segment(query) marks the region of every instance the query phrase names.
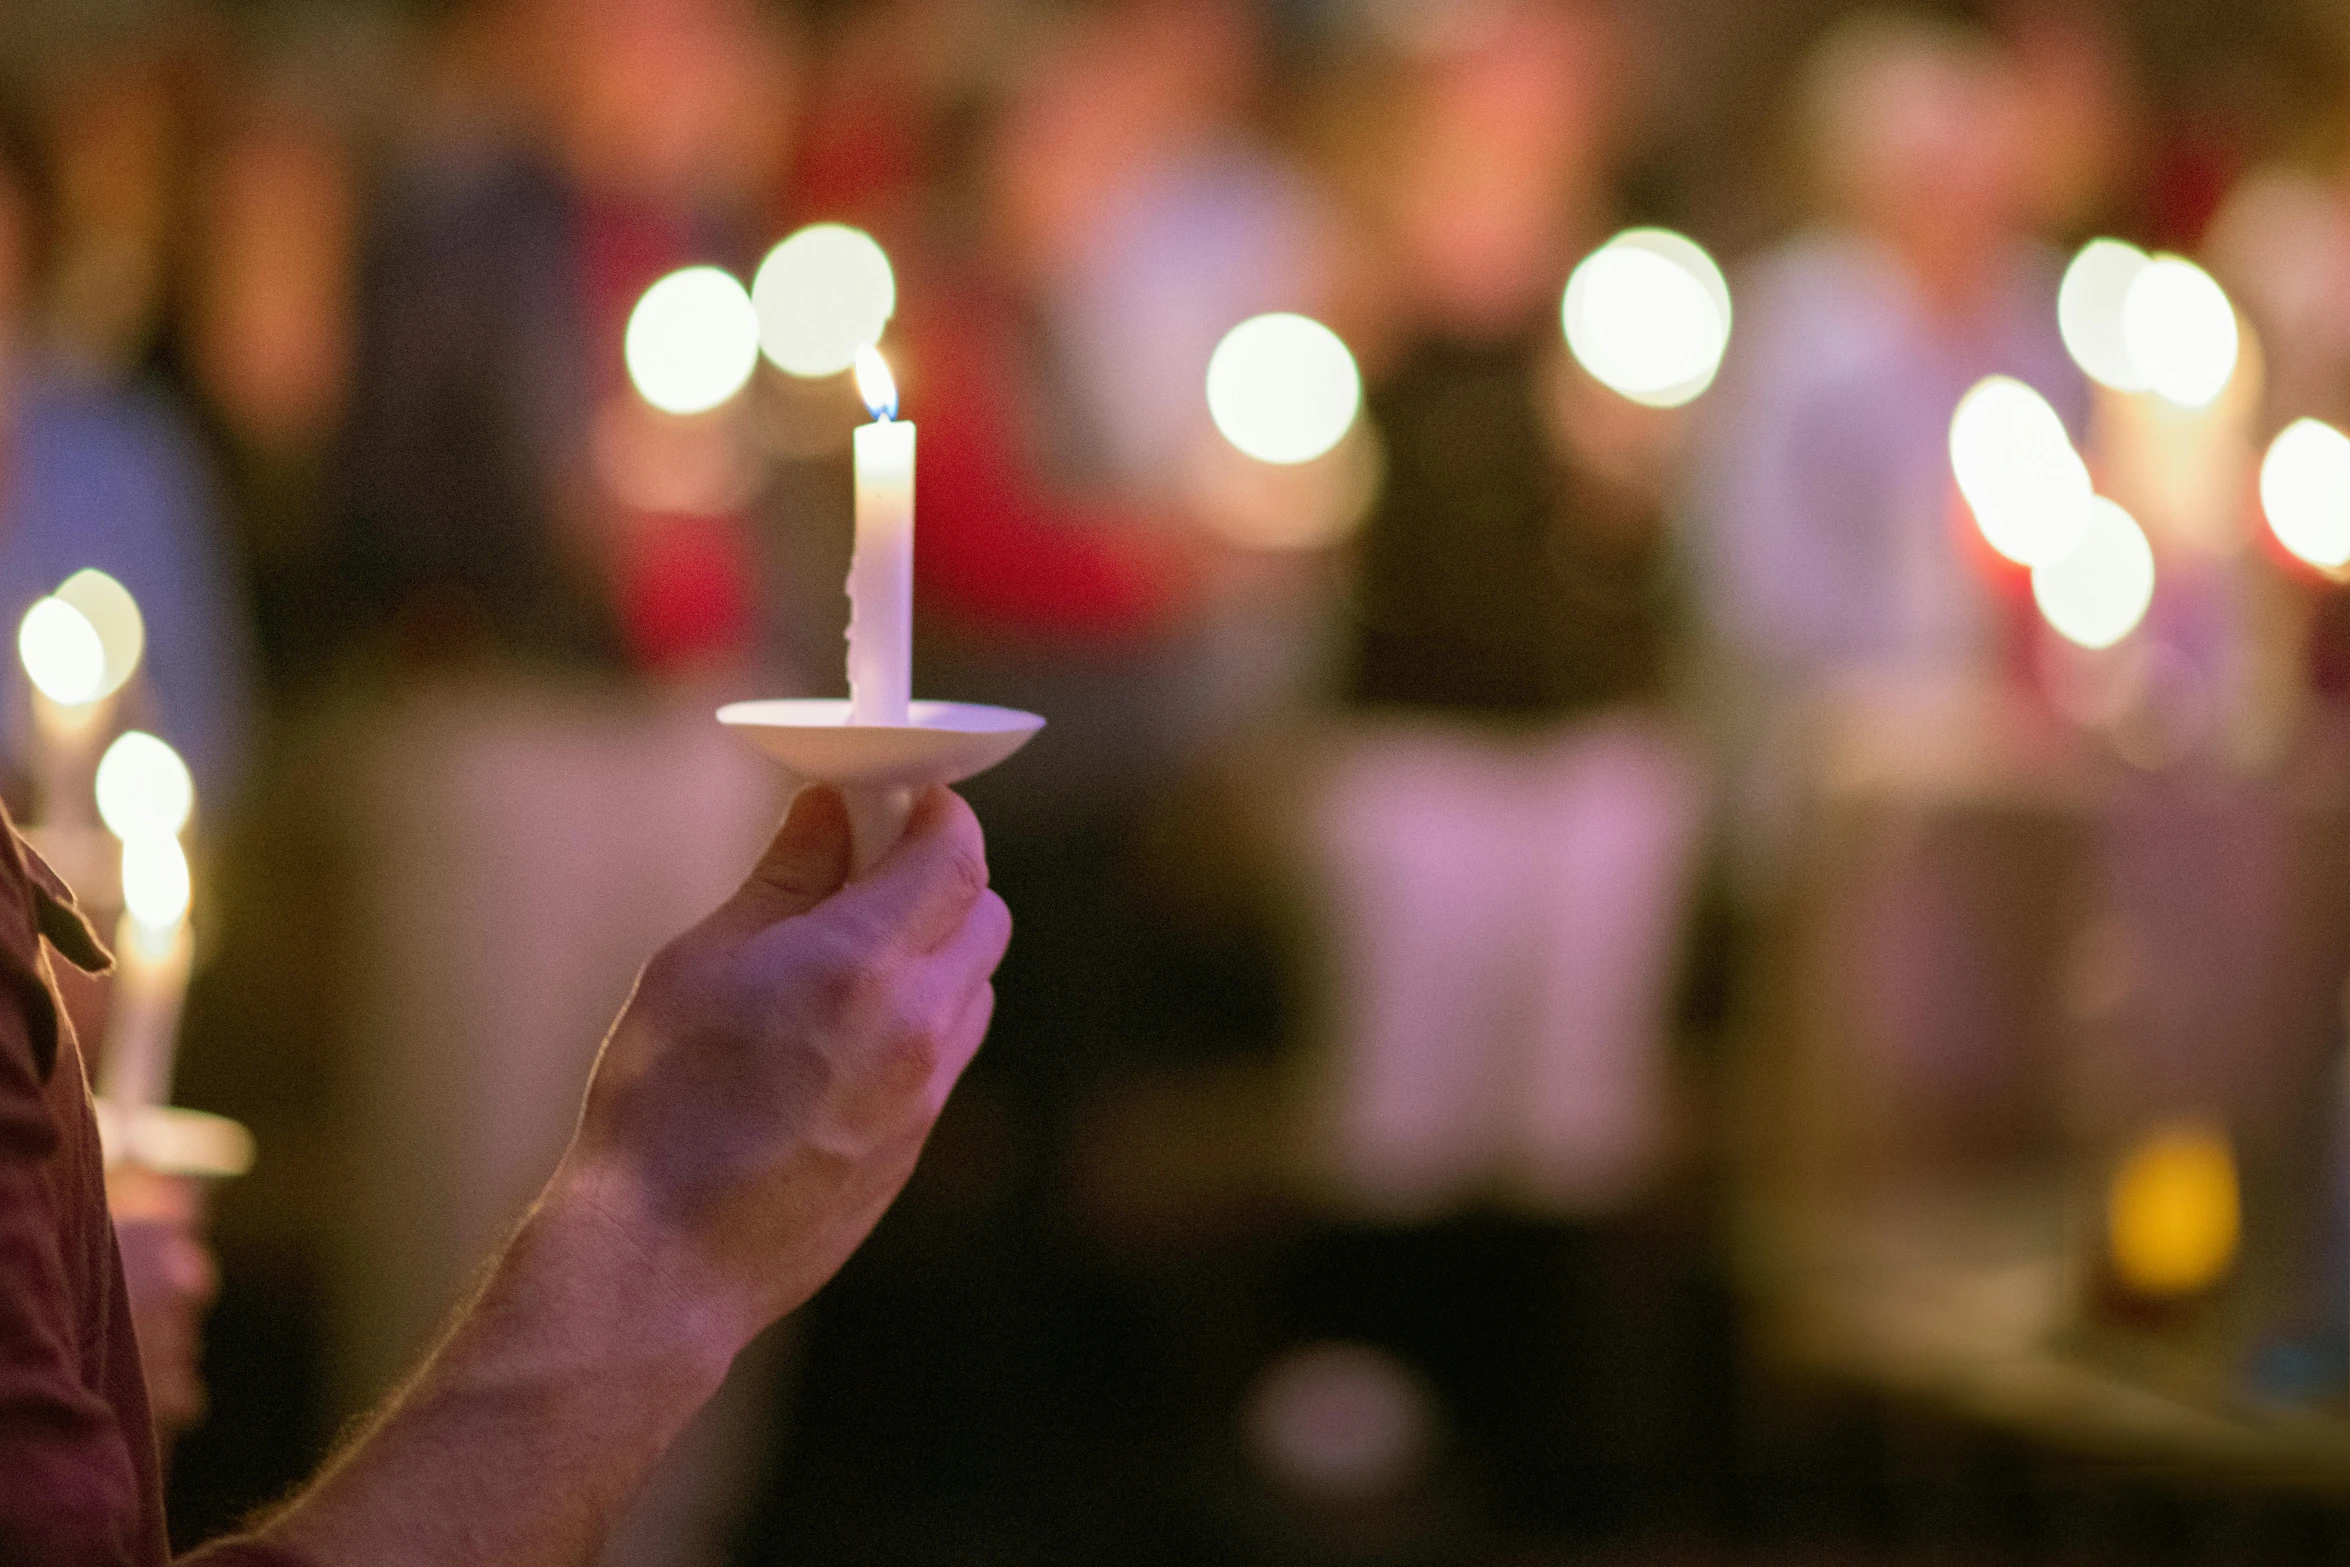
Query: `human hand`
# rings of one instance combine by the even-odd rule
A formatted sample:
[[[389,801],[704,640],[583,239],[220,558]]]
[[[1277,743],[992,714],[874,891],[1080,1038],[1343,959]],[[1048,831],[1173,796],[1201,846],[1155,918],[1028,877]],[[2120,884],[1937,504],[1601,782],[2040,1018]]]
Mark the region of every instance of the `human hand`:
[[[204,1236],[207,1187],[198,1178],[161,1174],[127,1162],[108,1172],[108,1195],[153,1421],[166,1454],[174,1437],[202,1420],[208,1399],[201,1368],[203,1323],[219,1289],[217,1268]]]
[[[651,960],[598,1057],[579,1127],[544,1201],[593,1217],[674,1299],[738,1342],[809,1298],[859,1244],[907,1179],[946,1096],[980,1044],[993,1011],[991,976],[1009,941],[1010,914],[988,886],[982,834],[967,805],[942,788],[919,799],[901,843],[852,884],[847,811],[832,789],[805,790],[748,880],[723,906]]]

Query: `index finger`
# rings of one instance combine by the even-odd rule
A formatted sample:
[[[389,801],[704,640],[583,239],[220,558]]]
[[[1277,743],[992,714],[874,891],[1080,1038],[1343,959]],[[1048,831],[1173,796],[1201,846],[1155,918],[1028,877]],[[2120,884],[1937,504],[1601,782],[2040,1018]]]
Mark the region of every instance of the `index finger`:
[[[901,840],[863,877],[847,885],[821,907],[875,931],[909,954],[927,954],[957,930],[989,882],[983,833],[971,808],[948,788],[934,785],[917,800]]]

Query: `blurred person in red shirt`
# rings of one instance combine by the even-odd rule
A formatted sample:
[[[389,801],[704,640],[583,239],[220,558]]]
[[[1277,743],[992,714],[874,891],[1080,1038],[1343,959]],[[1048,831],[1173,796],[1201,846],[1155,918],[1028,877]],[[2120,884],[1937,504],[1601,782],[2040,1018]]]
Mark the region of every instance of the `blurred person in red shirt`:
[[[744,442],[738,408],[683,418],[656,413],[629,386],[620,349],[629,313],[650,283],[689,262],[753,262],[760,184],[782,153],[793,71],[789,41],[747,0],[478,1],[442,37],[438,94],[386,182],[361,274],[356,376],[344,473],[347,552],[364,607],[384,625],[394,657],[430,669],[486,660],[601,676],[632,670],[658,679],[723,669],[757,653],[757,560],[740,461],[712,461],[699,445]]]

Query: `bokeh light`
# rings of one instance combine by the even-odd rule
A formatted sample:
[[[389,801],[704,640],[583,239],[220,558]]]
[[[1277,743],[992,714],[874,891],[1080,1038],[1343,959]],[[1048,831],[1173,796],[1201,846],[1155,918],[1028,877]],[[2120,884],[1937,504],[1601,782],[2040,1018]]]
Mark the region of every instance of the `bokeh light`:
[[[2108,387],[2129,393],[2145,390],[2148,383],[2133,360],[2124,336],[2123,311],[2131,287],[2150,264],[2151,258],[2137,247],[2117,239],[2093,239],[2078,252],[2064,274],[2058,301],[2059,326],[2065,346],[2084,373]]]
[[[1590,375],[1627,398],[1652,406],[1671,407],[1690,401],[1711,385],[1728,342],[1731,324],[1730,294],[1719,268],[1703,249],[1681,235],[1662,229],[1635,229],[1617,235],[1582,261],[1571,274],[1562,305],[1562,320],[1571,352]]]
[[[1245,1403],[1244,1426],[1258,1464],[1285,1487],[1320,1499],[1358,1502],[1387,1495],[1409,1484],[1421,1472],[1435,1444],[1434,1398],[1415,1371],[1388,1351],[1360,1342],[1322,1342],[1294,1349],[1265,1371]]]
[[[152,931],[164,931],[176,925],[187,913],[192,892],[190,872],[184,849],[174,834],[144,831],[124,841],[122,852],[122,886],[124,907],[136,924]]]
[[[2240,1197],[2234,1157],[2225,1135],[2214,1128],[2183,1124],[2152,1133],[2126,1156],[2113,1177],[2108,1199],[2108,1241],[2115,1272],[2124,1283],[2142,1294],[2165,1296],[2191,1294],[2209,1287],[2226,1272],[2236,1252],[2241,1226]]]
[[[19,658],[36,689],[59,706],[74,707],[93,702],[104,694],[107,668],[106,649],[98,631],[82,611],[54,596],[37,600],[21,620],[18,639]]]
[[[732,276],[713,266],[695,266],[672,273],[652,285],[631,312],[623,347],[631,381],[648,403],[665,412],[682,415],[703,412],[728,400],[744,386],[757,362],[759,325],[748,296]]]
[[[95,773],[95,790],[99,813],[107,828],[124,841],[150,834],[177,835],[192,815],[194,800],[193,780],[185,763],[168,743],[149,733],[132,729],[119,736],[106,750]]]
[[[831,376],[851,368],[859,349],[875,345],[896,309],[894,271],[879,244],[863,231],[836,223],[819,223],[799,230],[775,246],[754,275],[751,298],[756,309],[759,346],[777,367],[803,379]]]
[[[2350,563],[2350,436],[2319,420],[2304,417],[2288,425],[2274,438],[2261,464],[2259,486],[2264,513],[2279,542],[2296,557],[2328,571]]]
[[[105,654],[105,668],[98,695],[105,696],[120,688],[134,674],[145,647],[144,619],[131,593],[115,578],[94,568],[87,568],[67,578],[53,596],[79,610],[97,631]]]
[[[2232,305],[2218,283],[2194,263],[2172,254],[2154,256],[2129,285],[2122,307],[2122,338],[2129,361],[2146,386],[2170,402],[2189,408],[2203,408],[2215,400],[2234,372],[2239,350],[2239,333]]]
[[[2077,545],[2059,559],[2032,568],[2032,584],[2035,601],[2050,625],[2071,642],[2092,649],[2110,647],[2137,627],[2152,602],[2156,565],[2148,539],[2133,517],[2123,507],[2104,497],[2094,497],[2089,506],[2087,524]]]
[[[1361,382],[1352,354],[1334,332],[1305,316],[1277,313],[1250,318],[1228,332],[1210,359],[1206,379],[1207,402],[1216,427],[1238,450],[1261,461],[1284,464],[1307,462],[1331,450],[1351,428],[1361,403]]]
[[[1955,478],[1986,540],[2002,555],[2020,564],[2035,566],[2062,558],[2078,546],[2089,523],[2092,482],[2055,409],[2034,388],[2006,376],[1992,376],[1976,384],[1960,402],[1950,425],[1950,451]]]

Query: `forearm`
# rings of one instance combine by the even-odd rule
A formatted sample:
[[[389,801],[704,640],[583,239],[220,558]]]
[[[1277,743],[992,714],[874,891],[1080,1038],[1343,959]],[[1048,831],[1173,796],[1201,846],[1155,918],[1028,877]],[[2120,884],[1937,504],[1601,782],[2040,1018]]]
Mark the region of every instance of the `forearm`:
[[[558,1187],[540,1201],[450,1335],[377,1423],[260,1535],[261,1541],[327,1567],[572,1563],[588,1560],[666,1446],[717,1386],[745,1335],[741,1324],[689,1300],[599,1208]]]
[[[976,820],[943,789],[919,801],[903,842],[852,884],[847,813],[837,793],[808,790],[737,895],[651,960],[598,1059],[578,1130],[554,1180],[444,1344],[383,1417],[311,1489],[220,1566],[300,1561],[310,1567],[532,1567],[589,1561],[668,1443],[716,1389],[737,1352],[761,1329],[808,1299],[862,1240],[907,1178],[946,1095],[983,1038],[994,999],[988,981],[1010,937],[1009,913],[990,891]]]

